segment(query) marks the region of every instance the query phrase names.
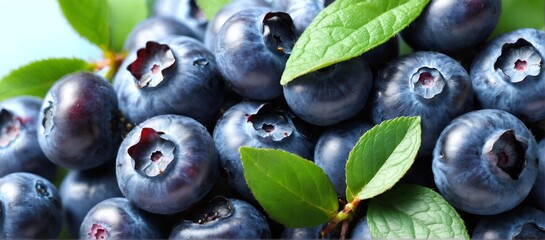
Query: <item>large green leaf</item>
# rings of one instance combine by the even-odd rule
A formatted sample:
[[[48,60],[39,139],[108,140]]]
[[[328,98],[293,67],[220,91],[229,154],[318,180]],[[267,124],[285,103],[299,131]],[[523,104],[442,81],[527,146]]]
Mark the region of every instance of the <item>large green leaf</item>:
[[[280,150],[241,147],[240,152],[246,181],[256,199],[272,219],[288,227],[307,227],[325,223],[338,213],[338,201],[336,191],[323,170],[310,161],[288,152]]]
[[[71,25],[80,35],[99,47],[104,50],[109,48],[110,40],[110,36],[108,18],[108,6],[106,0],[58,0],[59,4],[64,15],[67,20]]]
[[[150,11],[147,0],[108,0],[109,18],[110,35],[111,41],[110,46],[110,50],[117,52],[122,51],[126,38],[128,35],[136,25],[149,16]]]
[[[148,0],[58,0],[64,15],[73,28],[82,36],[105,51],[121,52],[126,38],[135,25],[149,16],[150,9]]]
[[[417,17],[430,0],[336,0],[322,11],[318,15],[298,39],[287,62],[286,67],[281,79],[281,85],[285,84],[297,77],[319,69],[357,56],[387,41],[407,26]]]
[[[196,2],[198,6],[204,14],[209,20],[213,18],[218,11],[225,5],[231,1],[229,0],[196,0]]]
[[[381,239],[407,239],[411,238],[422,239],[428,238],[439,239],[469,239],[469,235],[462,219],[453,207],[439,194],[430,189],[416,185],[400,184],[383,194],[373,198],[370,202],[367,213],[367,217],[370,231],[373,237]]]
[[[375,126],[364,134],[356,144],[350,153],[346,166],[346,177],[347,187],[346,192],[347,200],[350,202],[357,198],[361,200],[371,198],[384,192],[394,186],[408,170],[413,163],[421,143],[421,134],[420,117],[399,117],[384,122]]]
[[[88,70],[92,70],[92,66],[85,61],[80,59],[64,58],[57,58],[55,59],[49,59],[33,62],[11,72],[0,80],[0,100],[20,95],[30,95],[40,97],[44,96],[55,81],[67,74],[79,71]]]

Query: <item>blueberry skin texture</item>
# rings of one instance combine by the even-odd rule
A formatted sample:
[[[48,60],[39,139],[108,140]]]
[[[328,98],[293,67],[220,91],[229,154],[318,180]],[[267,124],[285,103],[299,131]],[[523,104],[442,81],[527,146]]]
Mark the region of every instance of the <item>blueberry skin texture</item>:
[[[234,0],[229,2],[221,8],[209,22],[207,26],[205,31],[203,43],[213,52],[215,52],[217,40],[217,36],[221,28],[229,18],[239,11],[249,8],[258,7],[271,7],[271,4],[263,0]]]
[[[373,239],[372,235],[371,235],[367,219],[367,217],[363,217],[357,221],[352,230],[350,238],[353,239]]]
[[[15,172],[7,175],[0,179],[0,209],[2,213],[0,217],[0,237],[3,239],[33,239],[38,238],[53,239],[58,237],[61,231],[62,223],[62,205],[60,196],[56,188],[51,182],[44,178],[35,174],[23,172]]]
[[[543,139],[538,142],[539,154],[538,158],[539,162],[538,166],[539,170],[537,178],[530,194],[531,199],[539,210],[545,211],[545,139]]]
[[[89,170],[77,171],[73,170],[68,172],[61,182],[59,189],[59,193],[62,200],[64,219],[70,238],[78,238],[81,224],[86,215],[93,206],[106,199],[116,197],[124,197],[119,189],[115,173],[114,162],[107,162],[106,164]]]
[[[116,174],[119,187],[124,196],[140,208],[146,211],[159,214],[171,214],[181,212],[204,197],[212,187],[218,175],[218,155],[212,138],[206,128],[194,119],[179,115],[159,115],[145,121],[130,131],[120,146],[116,161]]]
[[[361,121],[358,119],[351,119],[325,129],[319,137],[314,148],[314,163],[318,166],[323,169],[335,188],[338,194],[341,198],[346,199],[346,174],[345,167],[350,152],[361,136],[373,126],[369,123]]]
[[[93,206],[83,220],[79,232],[79,239],[91,239],[95,240],[104,239],[161,239],[165,237],[158,225],[160,220],[157,216],[144,211],[138,208],[125,198],[119,197],[115,197],[104,200]]]
[[[217,122],[213,132],[213,137],[220,159],[220,168],[227,177],[230,184],[242,195],[245,200],[255,201],[254,197],[244,178],[242,163],[240,158],[239,147],[244,146],[259,148],[264,148],[281,149],[295,154],[306,159],[312,159],[314,143],[305,129],[306,125],[297,121],[297,119],[287,108],[277,105],[255,101],[243,101],[229,108]]]
[[[36,125],[42,101],[40,98],[29,96],[17,96],[0,102],[0,166],[0,178],[10,173],[19,172],[28,172],[37,174],[49,180],[53,180],[57,170],[57,166],[50,161],[44,154],[39,145]]]
[[[147,18],[137,24],[131,31],[127,37],[124,46],[124,50],[133,51],[145,47],[147,41],[156,41],[172,35],[179,35],[191,37],[201,41],[203,40],[189,27],[184,23],[174,17],[158,16]]]
[[[475,58],[470,70],[471,79],[477,100],[485,108],[501,109],[509,112],[527,122],[533,122],[545,119],[545,78],[545,74],[542,67],[545,57],[545,32],[539,30],[526,28],[517,30],[501,35],[489,42]]]
[[[173,17],[177,19],[185,24],[192,29],[199,38],[197,39],[203,39],[205,30],[208,24],[208,20],[204,14],[198,6],[195,0],[153,0],[152,12],[153,16],[166,17]]]
[[[149,41],[145,47],[131,53],[123,62],[113,81],[113,86],[117,93],[120,109],[129,122],[136,125],[154,116],[165,114],[173,114],[184,115],[194,118],[203,124],[207,124],[214,119],[224,99],[225,84],[219,72],[214,55],[200,42],[187,36],[173,36],[156,41]]]
[[[214,199],[203,207],[197,210],[198,213],[188,219],[184,219],[174,226],[170,234],[169,239],[271,239],[271,232],[265,216],[259,210],[249,203],[240,199],[219,197],[219,199]]]
[[[93,73],[85,72],[76,72],[68,75],[58,80],[48,91],[41,106],[37,123],[38,127],[38,142],[42,150],[49,160],[58,165],[72,170],[84,170],[99,166],[116,155],[118,147],[121,141],[121,124],[119,118],[118,104],[115,91],[106,79]]]
[[[301,35],[319,13],[325,8],[325,4],[324,0],[283,0],[275,2],[276,7],[281,11],[288,13],[292,17],[295,28],[297,35]]]
[[[377,124],[387,120],[402,116],[422,116],[422,143],[419,152],[419,156],[430,155],[435,145],[436,140],[443,129],[451,120],[460,115],[473,109],[473,89],[468,73],[457,61],[444,54],[433,52],[421,51],[412,53],[396,58],[380,71],[374,82],[374,97],[371,107],[372,121]]]
[[[497,24],[501,13],[501,0],[469,0],[463,1],[441,0],[432,0],[418,17],[405,29],[401,33],[403,38],[412,49],[419,50],[436,51],[446,53],[454,53],[472,48],[477,46],[486,40],[492,32]]]
[[[545,212],[539,210],[528,206],[521,206],[504,213],[492,216],[485,216],[477,223],[471,235],[472,239],[533,239],[541,239],[545,238]]]
[[[328,68],[309,73],[295,79],[283,86],[283,95],[288,105],[297,116],[309,123],[319,126],[329,126],[350,118],[354,116],[363,109],[369,97],[373,84],[373,79],[372,72],[364,61],[358,58],[352,59],[338,63]]]
[[[521,203],[528,195],[536,179],[538,171],[538,150],[536,140],[520,119],[507,112],[493,109],[484,109],[472,111],[456,118],[443,130],[438,140],[433,153],[432,169],[436,186],[443,197],[456,208],[472,214],[485,215],[498,214],[512,209]]]
[[[224,78],[233,91],[242,96],[254,100],[270,100],[280,97],[282,93],[282,87],[279,82],[287,60],[297,38],[291,17],[283,12],[274,12],[269,8],[261,8],[250,8],[238,12],[227,20],[218,33],[215,53],[220,70]]]

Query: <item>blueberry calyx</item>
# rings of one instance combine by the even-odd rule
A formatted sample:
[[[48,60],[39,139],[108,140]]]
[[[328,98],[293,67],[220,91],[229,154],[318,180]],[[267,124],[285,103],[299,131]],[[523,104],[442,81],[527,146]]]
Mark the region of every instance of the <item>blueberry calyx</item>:
[[[417,72],[412,75],[411,80],[411,89],[418,95],[425,99],[429,100],[442,93],[446,83],[445,79],[441,73],[437,69],[425,67],[422,67],[417,70]]]
[[[530,77],[535,77],[539,75],[541,71],[541,66],[542,58],[539,53],[530,43],[523,39],[518,39],[514,44],[506,44],[502,47],[502,51],[494,66],[496,70],[503,78],[506,82],[516,83],[521,82]]]
[[[294,131],[292,123],[288,119],[287,112],[277,109],[270,104],[265,103],[258,108],[256,113],[247,116],[247,122],[250,123],[253,129],[257,134],[259,136],[266,139],[270,139],[273,141],[281,141],[285,138],[291,136]]]
[[[290,54],[295,43],[297,37],[296,37],[292,18],[289,14],[282,12],[268,12],[265,16],[263,20],[263,32],[262,32],[266,46],[272,52],[281,55]]]
[[[88,234],[88,235],[91,239],[102,240],[107,239],[108,235],[108,230],[104,227],[102,225],[98,224],[94,223],[96,224],[93,224],[91,230]]]
[[[5,147],[15,140],[19,136],[22,125],[21,121],[9,111],[1,108],[0,115],[0,147]]]
[[[526,142],[517,138],[515,134],[514,130],[504,130],[492,135],[484,145],[485,155],[491,167],[493,173],[500,178],[517,180],[519,177],[526,164],[525,152],[528,146]]]
[[[35,184],[35,189],[38,196],[46,198],[51,197],[51,194],[48,189],[46,184],[41,180],[37,180]]]
[[[142,128],[139,142],[128,148],[128,153],[134,161],[135,166],[134,167],[142,173],[150,177],[154,177],[163,173],[174,159],[175,157],[174,152],[176,148],[174,142],[163,137],[165,133],[161,132],[158,132],[151,128]]]
[[[148,41],[145,47],[138,50],[136,60],[127,66],[127,70],[132,74],[135,79],[136,86],[141,89],[146,88],[151,88],[156,87],[163,82],[163,81],[174,69],[176,60],[172,51],[168,45],[159,43],[152,41]]]
[[[207,203],[202,206],[196,207],[194,212],[190,211],[188,214],[188,218],[192,221],[201,225],[209,223],[215,221],[219,219],[225,219],[232,215],[235,210],[229,199],[219,196],[214,198]]]
[[[529,223],[524,223],[520,228],[519,232],[514,235],[512,239],[545,239],[545,229],[539,227],[536,223],[532,222],[527,222]]]

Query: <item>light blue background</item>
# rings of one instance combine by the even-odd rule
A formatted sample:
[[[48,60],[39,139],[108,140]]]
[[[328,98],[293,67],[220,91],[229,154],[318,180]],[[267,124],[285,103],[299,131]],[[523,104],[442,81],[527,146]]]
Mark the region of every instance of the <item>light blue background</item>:
[[[81,37],[75,32],[64,18],[56,0],[0,0],[0,78],[6,75],[11,71],[32,61],[37,60],[54,57],[75,57],[90,61],[95,61],[101,58],[102,54],[100,50],[85,39]]]

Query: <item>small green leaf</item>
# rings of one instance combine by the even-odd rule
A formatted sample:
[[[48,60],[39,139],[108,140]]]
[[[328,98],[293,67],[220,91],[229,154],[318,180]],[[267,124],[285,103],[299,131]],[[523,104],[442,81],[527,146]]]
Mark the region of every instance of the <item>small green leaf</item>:
[[[225,5],[231,1],[229,0],[196,0],[196,2],[198,6],[207,18],[209,20],[211,20],[220,9]]]
[[[20,95],[30,95],[40,97],[44,96],[52,85],[56,81],[65,75],[71,73],[84,70],[91,70],[92,66],[85,61],[80,59],[59,58],[57,59],[49,59],[33,62],[11,72],[0,80],[0,100],[1,100]]]
[[[109,49],[115,52],[121,52],[125,43],[126,38],[135,26],[150,15],[150,11],[147,0],[108,0],[109,18],[110,35],[111,39]]]
[[[421,12],[430,0],[337,0],[320,12],[309,26],[298,39],[287,62],[286,67],[281,79],[281,84],[284,85],[297,77],[322,68],[357,56],[385,42],[409,25]]]
[[[439,194],[430,189],[416,185],[400,184],[383,194],[373,198],[370,202],[367,213],[369,228],[373,238],[386,239],[407,239],[411,238],[422,239],[426,238],[443,239],[469,239],[469,235],[462,219],[453,207]]]
[[[323,170],[310,161],[288,152],[282,150],[264,149],[241,147],[240,151],[245,178],[256,199],[272,219],[288,227],[307,227],[325,223],[338,213],[338,201],[336,192],[331,182]]]
[[[357,198],[361,200],[368,199],[378,195],[391,188],[408,170],[413,163],[421,143],[421,134],[420,117],[399,117],[384,122],[375,126],[364,134],[356,144],[350,153],[346,166],[346,177],[347,187],[346,192],[347,200],[350,202]]]
[[[106,0],[58,0],[59,4],[64,15],[70,24],[80,35],[99,47],[103,50],[109,48],[110,38],[108,16],[108,6]]]

